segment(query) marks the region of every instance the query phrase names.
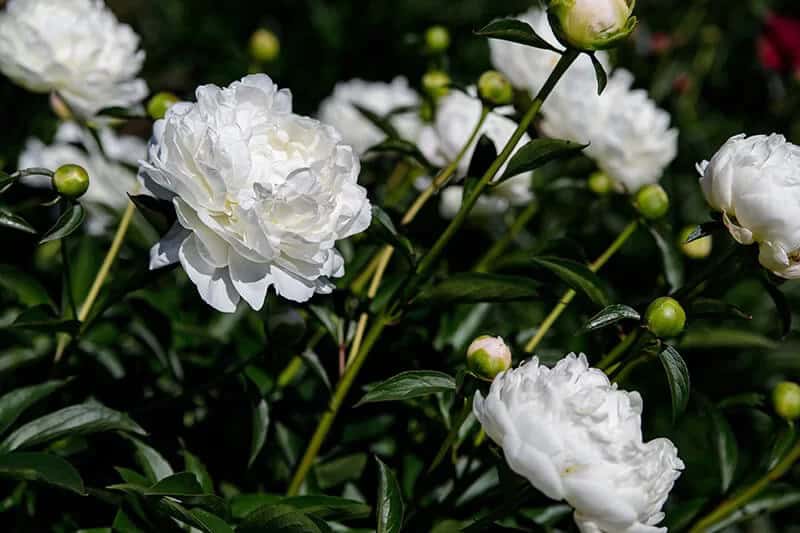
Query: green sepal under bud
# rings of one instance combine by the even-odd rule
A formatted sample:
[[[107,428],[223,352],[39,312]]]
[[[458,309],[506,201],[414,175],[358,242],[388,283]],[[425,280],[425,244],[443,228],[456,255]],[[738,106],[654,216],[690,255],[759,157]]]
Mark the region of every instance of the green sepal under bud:
[[[648,307],[645,314],[645,319],[647,326],[653,334],[660,338],[668,338],[677,336],[683,331],[686,323],[686,315],[682,306],[674,299],[670,297],[660,297],[653,301]]]
[[[152,119],[157,120],[162,119],[165,115],[168,109],[180,101],[177,96],[169,92],[159,92],[150,99],[147,105],[147,110],[148,114]]]
[[[432,70],[425,73],[422,79],[423,90],[435,101],[444,96],[449,92],[449,86],[451,82],[451,78],[446,72],[439,70]]]
[[[480,77],[478,83],[478,92],[481,99],[486,103],[492,106],[498,106],[512,104],[514,97],[514,93],[512,85],[504,75],[494,70],[490,70],[483,73]]]
[[[76,199],[82,196],[88,190],[90,180],[87,172],[82,166],[71,164],[60,166],[54,173],[52,180],[53,187],[61,196],[72,199]]]
[[[443,53],[450,47],[450,33],[446,27],[439,25],[429,27],[425,34],[425,40],[426,50],[431,53]]]
[[[608,195],[614,188],[614,180],[605,173],[601,171],[598,171],[591,174],[588,179],[588,186],[591,191],[598,195]]]
[[[548,0],[548,8],[551,25],[556,35],[563,44],[584,51],[593,51],[611,48],[630,35],[636,27],[637,19],[632,15],[636,0]]]
[[[274,33],[268,30],[262,28],[255,31],[250,38],[249,47],[249,51],[252,58],[259,62],[263,63],[272,62],[279,56],[280,50],[280,41]]]
[[[708,235],[695,240],[691,242],[685,242],[695,229],[695,226],[686,226],[680,233],[678,243],[682,253],[691,259],[703,259],[707,257],[711,254],[713,243],[712,236]]]
[[[800,385],[793,382],[785,381],[779,383],[773,390],[772,397],[774,409],[779,416],[789,421],[792,421],[800,417]]]
[[[477,338],[472,342],[467,350],[467,366],[472,373],[481,379],[492,380],[500,373],[510,368],[512,361],[512,355],[510,350],[501,337],[493,337],[484,335]]]
[[[637,193],[634,198],[634,205],[637,211],[646,219],[651,220],[655,220],[662,217],[668,212],[670,203],[668,195],[661,185],[655,184],[643,186]]]

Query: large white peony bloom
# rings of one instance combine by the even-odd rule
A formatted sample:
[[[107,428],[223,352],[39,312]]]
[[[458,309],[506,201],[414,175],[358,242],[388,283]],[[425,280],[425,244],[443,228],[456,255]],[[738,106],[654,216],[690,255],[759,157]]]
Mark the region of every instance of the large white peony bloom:
[[[386,135],[355,108],[353,103],[382,117],[391,114],[390,123],[404,140],[415,142],[422,127],[422,122],[416,108],[420,102],[419,95],[410,87],[406,78],[397,76],[391,83],[379,82],[372,82],[356,79],[336,84],[333,93],[321,103],[318,116],[322,122],[332,125],[342,134],[344,141],[353,146],[360,155],[385,139]]]
[[[107,127],[99,131],[99,145],[93,136],[73,122],[67,122],[59,126],[52,144],[47,145],[37,138],[29,138],[19,159],[18,168],[40,167],[53,170],[65,164],[76,164],[85,168],[90,176],[90,185],[82,201],[89,211],[88,229],[91,234],[102,233],[112,221],[109,210],[121,210],[127,205],[128,193],[133,193],[138,187],[134,167],[138,166],[139,160],[145,157],[147,150],[145,142],[137,137],[117,134]],[[30,176],[22,179],[26,184],[38,187],[51,187],[51,178],[43,176]]]
[[[420,150],[431,163],[443,167],[454,160],[467,142],[481,115],[482,105],[479,99],[454,90],[440,100],[435,123],[422,129],[418,143]],[[512,178],[494,188],[489,189],[479,200],[471,214],[477,217],[503,213],[511,206],[524,205],[532,200],[531,181],[533,174],[529,172]],[[492,141],[499,152],[511,137],[517,127],[516,123],[495,110],[486,117],[480,132],[459,163],[458,174],[464,177],[468,171],[471,159],[480,136],[485,135]],[[453,218],[460,208],[464,188],[459,185],[451,185],[443,190],[441,195],[440,212],[444,218]],[[531,139],[524,134],[516,148],[519,149]],[[501,176],[507,165],[503,165],[497,176]]]
[[[547,496],[556,500],[566,500],[575,510],[575,521],[583,533],[646,533],[665,532],[666,528],[656,527],[664,516],[661,510],[675,482],[684,466],[672,442],[663,438],[643,443],[641,429],[642,399],[638,393],[618,390],[601,370],[590,368],[585,356],[569,354],[552,369],[540,365],[537,358],[497,376],[486,398],[477,392],[474,401],[474,413],[491,439],[502,448],[509,466]]]
[[[790,143],[780,134],[749,136],[742,134],[728,140],[710,161],[701,162],[697,168],[701,175],[700,183],[708,203],[716,210],[721,212],[725,223],[733,237],[742,244],[759,243],[759,260],[764,267],[785,278],[800,278],[800,187],[800,147]]]
[[[553,95],[543,110],[544,117],[540,127],[547,136],[590,144],[584,151],[606,173],[629,193],[635,193],[643,186],[658,182],[667,166],[672,162],[677,154],[678,131],[670,126],[670,115],[657,107],[644,90],[632,90],[633,77],[627,70],[619,69],[613,73],[603,94],[599,97],[593,91],[594,80],[564,85],[564,89]]]
[[[333,127],[292,113],[291,92],[279,90],[267,75],[252,75],[223,89],[211,84],[196,89],[197,103],[177,103],[155,125],[147,162],[142,163],[140,174],[146,186],[158,196],[173,201],[179,221],[151,252],[151,268],[179,261],[204,300],[217,310],[233,312],[242,297],[253,309],[261,309],[270,284],[282,296],[295,301],[307,301],[315,292],[326,293],[333,289],[329,278],[343,275],[343,259],[335,248],[336,241],[362,231],[370,225],[371,210],[365,189],[356,183],[360,168],[358,158]]]
[[[130,107],[141,102],[147,95],[148,89],[144,81],[137,78],[145,57],[144,52],[138,50],[139,38],[127,24],[121,24],[101,0],[10,0],[5,11],[0,13],[0,71],[19,84],[34,92],[57,91],[75,113],[82,118],[91,117],[102,109],[112,107]]]

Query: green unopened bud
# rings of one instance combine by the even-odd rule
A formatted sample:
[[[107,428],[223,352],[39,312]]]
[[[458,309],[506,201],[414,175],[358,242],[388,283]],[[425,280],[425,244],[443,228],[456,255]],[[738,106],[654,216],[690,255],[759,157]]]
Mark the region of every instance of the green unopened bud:
[[[696,226],[687,226],[680,232],[678,243],[683,254],[692,259],[703,259],[709,256],[712,250],[713,241],[710,235],[702,237],[691,242],[686,242],[689,236],[694,230]]]
[[[88,190],[89,184],[89,176],[86,170],[82,166],[71,164],[60,166],[55,172],[52,179],[53,187],[60,195],[67,198],[76,199],[83,195]]]
[[[447,50],[450,44],[450,35],[448,29],[440,25],[436,25],[429,28],[428,29],[425,34],[425,40],[427,51],[434,53],[441,53]]]
[[[674,299],[670,297],[660,297],[653,301],[648,307],[645,314],[645,320],[648,327],[655,336],[662,338],[666,338],[675,337],[683,331],[686,321],[686,315],[684,310],[680,304]]]
[[[419,110],[419,115],[420,119],[424,122],[429,123],[433,122],[434,118],[434,110],[432,104],[426,100],[421,103]]]
[[[589,189],[597,195],[605,195],[611,192],[614,187],[614,180],[602,171],[597,171],[590,175],[588,181]]]
[[[251,57],[257,61],[264,63],[274,61],[278,56],[280,52],[280,42],[276,35],[270,31],[262,28],[255,31],[250,38],[249,49]]]
[[[551,17],[551,24],[556,34],[562,42],[580,50],[591,51],[610,48],[631,34],[636,25],[636,18],[632,16],[635,0],[549,0],[548,7]]]
[[[451,82],[451,78],[446,72],[438,70],[430,70],[422,77],[422,84],[425,91],[434,101],[446,95],[449,91],[449,86]]]
[[[660,218],[666,214],[669,209],[669,197],[664,189],[660,185],[654,184],[643,186],[637,193],[634,198],[634,205],[638,212],[645,218],[649,220],[654,220]]]
[[[477,338],[472,342],[467,351],[467,363],[469,370],[479,377],[490,380],[492,380],[501,372],[510,368],[512,361],[512,355],[510,350],[501,337],[493,337],[485,335]]]
[[[177,96],[168,92],[159,92],[150,99],[147,105],[147,111],[151,118],[158,120],[163,118],[169,108],[179,101]]]
[[[778,384],[774,389],[772,395],[774,409],[778,415],[787,420],[792,421],[800,417],[800,385],[793,382],[784,381]]]
[[[511,84],[507,78],[502,74],[496,71],[491,70],[483,73],[479,79],[478,84],[478,89],[479,95],[483,101],[496,106],[509,104],[513,102],[514,92]]]

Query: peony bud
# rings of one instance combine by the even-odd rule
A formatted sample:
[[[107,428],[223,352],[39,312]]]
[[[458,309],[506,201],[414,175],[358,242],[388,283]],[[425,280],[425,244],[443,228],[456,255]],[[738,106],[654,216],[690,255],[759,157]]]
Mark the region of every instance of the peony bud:
[[[477,338],[472,342],[467,351],[467,363],[470,370],[479,377],[491,380],[501,372],[506,370],[511,367],[512,358],[511,351],[501,337],[493,337],[486,335]]]
[[[660,185],[654,184],[642,187],[636,194],[634,200],[634,205],[638,212],[645,218],[649,220],[654,220],[660,218],[667,213],[669,206],[669,198],[665,190]]]
[[[800,417],[800,385],[793,382],[784,381],[779,383],[774,389],[772,395],[774,409],[778,415],[787,420],[792,421]]]
[[[433,100],[437,100],[442,97],[448,94],[451,81],[450,77],[446,72],[438,70],[433,70],[426,72],[422,79],[422,84],[425,91]]]
[[[163,118],[170,107],[179,101],[178,97],[171,93],[167,92],[159,92],[150,99],[147,105],[147,112],[155,121]]]
[[[710,255],[712,248],[712,239],[711,235],[702,237],[691,242],[686,242],[689,236],[694,230],[696,226],[688,226],[683,229],[679,235],[679,239],[678,243],[683,254],[692,259],[704,259]]]
[[[601,171],[597,171],[590,175],[588,179],[588,186],[591,191],[598,195],[605,195],[611,192],[614,187],[614,181],[605,173]]]
[[[482,100],[489,104],[494,106],[505,105],[512,103],[514,95],[512,86],[508,79],[502,74],[496,71],[491,70],[483,73],[479,79],[478,84],[478,91]]]
[[[440,25],[436,25],[429,28],[428,29],[425,34],[425,42],[428,51],[432,53],[442,53],[446,51],[450,44],[450,35],[448,29]]]
[[[667,338],[676,336],[682,332],[685,326],[686,320],[686,314],[680,303],[669,297],[660,297],[653,301],[648,307],[645,314],[645,320],[648,327],[657,337]]]
[[[636,18],[631,15],[636,0],[549,0],[548,8],[550,13],[552,26],[560,40],[566,44],[581,50],[590,51],[605,49],[615,46],[618,42],[631,34],[636,25]]]
[[[76,199],[83,195],[88,190],[89,184],[89,176],[87,172],[83,167],[72,164],[60,166],[53,175],[52,182],[53,186],[60,195],[67,198]]]
[[[273,61],[278,57],[280,50],[280,42],[276,35],[270,31],[262,28],[255,31],[251,36],[249,46],[250,54],[257,62],[265,63]]]

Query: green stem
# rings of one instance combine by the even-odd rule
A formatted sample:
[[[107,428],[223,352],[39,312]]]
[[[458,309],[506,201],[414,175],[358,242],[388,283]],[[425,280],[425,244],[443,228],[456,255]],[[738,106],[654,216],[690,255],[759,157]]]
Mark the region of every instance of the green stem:
[[[800,441],[798,441],[785,457],[771,470],[765,475],[754,483],[721,503],[710,513],[700,520],[690,529],[689,533],[703,533],[708,531],[717,523],[727,517],[757,496],[772,482],[784,476],[800,457]]]
[[[528,205],[518,216],[505,235],[492,246],[473,268],[474,272],[488,272],[493,262],[504,253],[539,210],[539,204],[536,200],[532,200]]]
[[[626,335],[605,357],[604,356],[596,366],[596,368],[606,371],[622,357],[627,350],[639,337],[640,332],[638,329]]]
[[[525,347],[525,353],[532,353],[542,340],[546,334],[576,295],[575,290],[569,289],[564,294],[557,305],[552,310],[542,323],[535,335]],[[639,223],[637,219],[628,225],[620,234],[617,238],[594,262],[589,265],[591,271],[596,272],[603,267],[637,229]]]

